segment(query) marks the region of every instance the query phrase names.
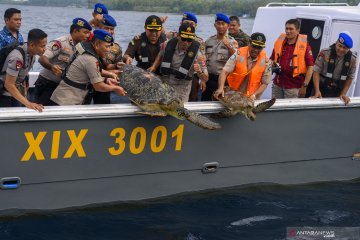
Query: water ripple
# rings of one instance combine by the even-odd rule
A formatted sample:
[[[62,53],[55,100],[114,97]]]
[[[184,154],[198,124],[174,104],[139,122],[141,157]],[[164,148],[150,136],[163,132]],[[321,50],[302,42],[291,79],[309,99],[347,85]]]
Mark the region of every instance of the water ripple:
[[[252,223],[259,222],[267,221],[269,220],[282,219],[282,217],[274,216],[252,216],[254,217],[245,218],[231,223],[232,226],[242,226],[246,225],[250,226],[254,224]]]

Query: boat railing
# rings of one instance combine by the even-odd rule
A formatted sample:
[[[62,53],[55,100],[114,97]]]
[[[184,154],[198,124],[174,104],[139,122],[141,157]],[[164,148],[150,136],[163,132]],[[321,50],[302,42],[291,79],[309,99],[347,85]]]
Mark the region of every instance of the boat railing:
[[[345,3],[293,3],[275,2],[271,2],[266,5],[266,7],[277,7],[281,6],[288,7],[305,6],[349,6],[349,4]]]

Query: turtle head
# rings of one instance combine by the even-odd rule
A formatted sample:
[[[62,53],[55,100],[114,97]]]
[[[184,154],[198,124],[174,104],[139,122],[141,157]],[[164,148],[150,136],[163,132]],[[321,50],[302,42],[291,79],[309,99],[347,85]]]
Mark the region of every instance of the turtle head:
[[[256,114],[251,110],[253,109],[247,109],[247,111],[245,111],[245,114],[246,118],[252,121],[255,121],[256,119]]]

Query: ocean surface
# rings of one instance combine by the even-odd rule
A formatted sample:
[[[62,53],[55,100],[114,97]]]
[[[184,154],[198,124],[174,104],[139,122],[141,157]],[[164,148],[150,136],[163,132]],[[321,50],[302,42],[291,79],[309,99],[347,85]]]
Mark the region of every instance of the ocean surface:
[[[126,204],[121,204],[87,209],[50,212],[34,214],[21,214],[10,217],[0,217],[0,240],[135,240],[251,240],[275,240],[286,239],[287,227],[360,227],[360,181],[344,182],[321,183],[295,186],[282,186],[274,185],[242,187],[204,193],[196,193],[179,197],[172,197],[160,200]],[[49,40],[59,37],[68,33],[71,20],[76,17],[91,18],[91,9],[69,8],[14,6],[22,10],[23,21],[21,31],[26,39],[27,32],[33,28],[40,28],[48,32]],[[125,50],[129,41],[136,35],[142,32],[145,18],[153,13],[112,11],[110,13],[117,21],[116,39]],[[214,24],[214,16],[210,15],[198,16],[198,35],[205,39],[215,33]],[[161,16],[170,16],[165,26],[170,30],[177,30],[182,15],[157,13]],[[253,19],[241,19],[242,29],[249,34],[252,29]],[[1,15],[7,7],[14,7],[10,5],[0,5]],[[35,65],[34,71],[40,70],[40,65]]]

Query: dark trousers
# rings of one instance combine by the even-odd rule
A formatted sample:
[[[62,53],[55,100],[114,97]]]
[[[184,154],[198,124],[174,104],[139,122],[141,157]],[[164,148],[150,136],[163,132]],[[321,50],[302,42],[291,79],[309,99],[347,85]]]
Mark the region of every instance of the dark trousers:
[[[96,104],[110,104],[110,92],[100,92],[94,91],[92,95],[93,99],[93,103]]]
[[[189,101],[191,102],[198,101],[199,85],[199,77],[195,75],[194,75],[192,80],[192,84],[191,89],[189,96]]]
[[[36,82],[35,81],[34,101],[45,106],[49,106],[53,105],[53,103],[50,99],[53,93],[58,85],[58,83],[51,81],[39,75],[39,76]]]
[[[322,97],[339,97],[341,92],[341,90],[339,86],[337,85],[332,85],[326,81],[324,82],[320,82],[320,90]]]
[[[18,101],[14,98],[9,96],[1,95],[0,96],[0,107],[23,107],[23,105]]]
[[[210,101],[214,100],[212,98],[213,93],[217,90],[218,86],[218,81],[219,75],[209,74],[209,78],[207,82],[206,83],[206,90],[202,93],[202,97],[201,100],[204,101]]]

